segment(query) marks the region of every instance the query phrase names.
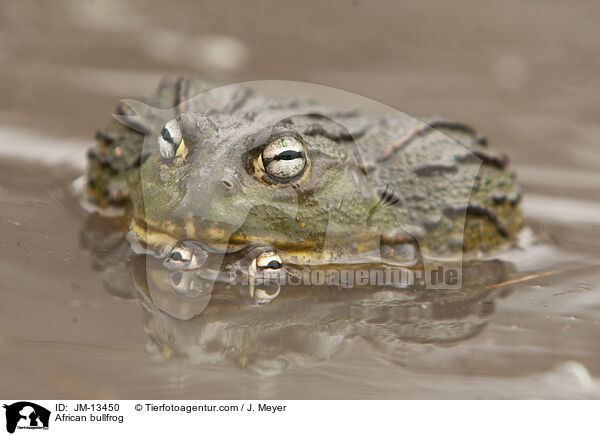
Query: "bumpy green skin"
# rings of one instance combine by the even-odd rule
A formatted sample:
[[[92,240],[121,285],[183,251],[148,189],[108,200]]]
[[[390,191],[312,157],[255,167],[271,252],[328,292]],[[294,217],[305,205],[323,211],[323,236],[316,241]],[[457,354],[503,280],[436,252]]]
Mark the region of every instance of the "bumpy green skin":
[[[195,78],[164,78],[154,95],[144,100],[145,105],[132,103],[119,112],[136,116],[112,121],[99,133],[97,146],[89,154],[88,189],[90,196],[101,208],[111,205],[124,206],[127,215],[141,226],[170,236],[175,240],[192,239],[217,245],[237,245],[253,241],[270,243],[293,263],[338,263],[374,250],[381,240],[382,254],[387,246],[388,255],[402,257],[394,249],[408,243],[418,245],[425,256],[450,257],[463,252],[474,254],[489,252],[514,241],[523,221],[518,206],[520,194],[512,175],[505,170],[506,158],[492,151],[469,127],[435,120],[429,125],[399,113],[378,118],[324,108],[311,101],[272,101],[238,86],[230,86],[202,94],[215,85]],[[310,168],[297,182],[285,184],[267,183],[257,175],[252,163],[260,153],[263,136],[282,131],[293,131],[307,146]],[[164,123],[176,117],[183,131],[187,152],[170,163],[159,156],[157,137]]]

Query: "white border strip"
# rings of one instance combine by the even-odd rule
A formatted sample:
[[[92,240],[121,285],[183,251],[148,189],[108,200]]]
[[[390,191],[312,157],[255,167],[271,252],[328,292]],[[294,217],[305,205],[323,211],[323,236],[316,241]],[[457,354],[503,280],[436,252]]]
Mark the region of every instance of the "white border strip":
[[[163,400],[143,401],[47,401],[34,401],[51,412],[48,429],[42,434],[72,435],[189,434],[253,434],[268,435],[345,434],[376,435],[380,434],[431,435],[447,434],[499,436],[540,434],[549,435],[598,435],[597,413],[600,402],[594,401],[364,401],[223,401],[200,400],[180,401]],[[15,435],[39,434],[26,428],[17,428]],[[2,427],[7,423],[3,415]],[[15,401],[2,401],[8,405]]]

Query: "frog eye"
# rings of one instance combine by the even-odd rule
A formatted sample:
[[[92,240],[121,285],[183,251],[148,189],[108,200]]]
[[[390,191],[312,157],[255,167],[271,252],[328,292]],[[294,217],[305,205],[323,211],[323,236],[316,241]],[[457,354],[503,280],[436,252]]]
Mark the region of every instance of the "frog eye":
[[[187,269],[192,264],[194,256],[193,251],[189,247],[182,245],[174,247],[167,257],[163,262],[166,266],[172,269]]]
[[[198,268],[204,264],[208,256],[204,250],[196,250],[184,243],[179,242],[171,251],[167,257],[163,261],[163,263],[167,268],[175,270],[186,270]]]
[[[292,136],[284,136],[273,141],[266,145],[263,150],[260,157],[260,164],[262,164],[262,168],[268,175],[277,180],[286,181],[294,178],[302,174],[307,165],[306,149],[303,143],[298,139]]]
[[[171,120],[165,124],[158,138],[158,144],[161,157],[167,161],[183,154],[185,147],[182,134],[181,129],[177,120]]]
[[[270,250],[262,253],[260,255],[253,259],[249,267],[249,276],[255,276],[262,273],[267,273],[277,271],[281,269],[283,265],[281,257],[274,251]]]
[[[257,268],[262,270],[267,269],[276,270],[282,268],[282,260],[279,255],[272,251],[268,251],[259,255],[256,260]]]

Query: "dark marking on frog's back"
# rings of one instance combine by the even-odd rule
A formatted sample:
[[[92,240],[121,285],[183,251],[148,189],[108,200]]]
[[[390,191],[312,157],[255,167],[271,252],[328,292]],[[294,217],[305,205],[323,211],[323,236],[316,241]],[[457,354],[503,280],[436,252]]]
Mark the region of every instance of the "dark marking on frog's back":
[[[478,144],[485,147],[488,146],[488,141],[487,137],[483,136],[484,135],[479,135],[478,137],[477,135],[476,141]]]
[[[231,101],[226,107],[224,111],[228,113],[235,113],[239,109],[243,107],[252,95],[252,91],[247,88],[240,88],[236,92]]]
[[[100,141],[100,140],[105,142],[105,144],[110,145],[116,142],[116,138],[111,134],[107,132],[102,130],[98,130],[96,133],[95,138],[96,140]]]
[[[508,196],[509,203],[514,207],[518,205],[522,198],[522,193],[519,191],[515,191]]]
[[[189,94],[189,90],[188,81],[186,78],[182,77],[177,80],[176,84],[175,99],[175,104],[178,113],[186,112],[187,107],[187,102]]]
[[[298,124],[303,125],[307,123],[311,123],[302,130],[302,134],[308,136],[321,136],[335,142],[356,140],[364,136],[367,130],[367,126],[352,126],[350,127],[342,125],[329,116],[318,113],[310,112],[305,114],[300,114],[291,116],[280,121],[282,125],[291,127]]]
[[[495,225],[500,235],[506,238],[509,236],[509,231],[506,225],[491,208],[490,208],[478,203],[469,203],[459,202],[457,203],[452,203],[446,204],[443,208],[444,215],[452,219],[454,219],[465,213],[487,218]]]
[[[97,149],[93,148],[88,150],[87,156],[90,161],[94,161],[98,163],[101,168],[108,171],[112,174],[116,174],[119,172],[119,168],[114,164],[114,159],[106,152],[102,153]]]
[[[443,162],[430,162],[423,164],[419,165],[413,168],[413,172],[417,175],[421,177],[425,177],[434,176],[443,173],[457,173],[458,169],[456,164]]]
[[[507,193],[503,191],[495,191],[491,193],[490,193],[489,197],[492,201],[494,204],[499,205],[504,203],[507,199]]]
[[[353,140],[355,136],[346,131],[342,131],[334,132],[328,131],[323,125],[314,123],[307,127],[303,132],[304,135],[311,136],[321,136],[325,137],[334,141],[340,140],[344,141],[348,141]]]
[[[381,162],[389,158],[398,151],[409,145],[416,139],[441,129],[460,131],[475,136],[476,132],[469,126],[462,123],[444,120],[435,120],[426,124],[416,127],[394,142],[388,145],[384,151],[375,161]]]
[[[179,114],[200,109],[207,115],[214,113],[226,113],[233,114],[239,109],[243,107],[254,93],[250,88],[244,87],[238,87],[228,98],[226,102],[222,102],[213,108],[208,108],[203,105],[199,108],[195,107],[198,103],[193,99],[212,89],[217,88],[216,84],[206,81],[198,81],[191,77],[179,77],[175,83],[175,97],[174,106]],[[203,98],[198,101],[204,103]]]
[[[480,159],[483,165],[492,166],[502,170],[508,165],[508,159],[506,155],[495,152],[484,150],[470,150],[466,152],[457,156],[456,155],[456,160],[461,163],[478,163]]]

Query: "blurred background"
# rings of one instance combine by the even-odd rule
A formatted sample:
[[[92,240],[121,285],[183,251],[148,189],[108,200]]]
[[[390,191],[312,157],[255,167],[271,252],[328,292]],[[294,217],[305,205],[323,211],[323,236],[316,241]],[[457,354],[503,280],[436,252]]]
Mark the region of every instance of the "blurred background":
[[[595,0],[415,1],[236,1],[82,0],[64,1],[2,0],[0,8],[0,397],[63,398],[508,398],[600,398],[600,272],[600,194],[600,2]],[[141,309],[105,292],[102,274],[89,266],[93,263],[79,236],[87,219],[67,193],[68,184],[85,169],[85,150],[93,144],[94,132],[108,121],[118,100],[150,94],[164,73],[201,74],[224,83],[270,79],[304,81],[346,90],[382,102],[419,119],[441,116],[473,125],[495,148],[507,153],[524,188],[524,208],[530,222],[542,225],[554,242],[550,249],[527,251],[517,263],[520,272],[557,268],[562,273],[519,285],[491,311],[478,304],[460,310],[476,320],[477,329],[452,345],[412,344],[393,357],[360,344],[316,368],[307,367],[266,379],[254,378],[228,364],[197,365],[178,359],[166,363],[149,357]],[[457,314],[440,313],[453,325]]]
[[[592,0],[575,3],[541,0],[492,2],[458,1],[433,1],[369,2],[360,0],[320,2],[274,1],[185,1],[97,0],[62,1],[4,0],[0,6],[0,122],[3,127],[54,136],[91,139],[96,128],[103,124],[119,99],[148,94],[163,73],[199,73],[226,83],[259,79],[277,79],[313,82],[347,90],[382,102],[415,117],[443,116],[472,124],[521,164],[549,163],[561,166],[595,169],[600,167],[597,139],[600,135],[598,103],[600,94],[600,30],[600,4]]]

